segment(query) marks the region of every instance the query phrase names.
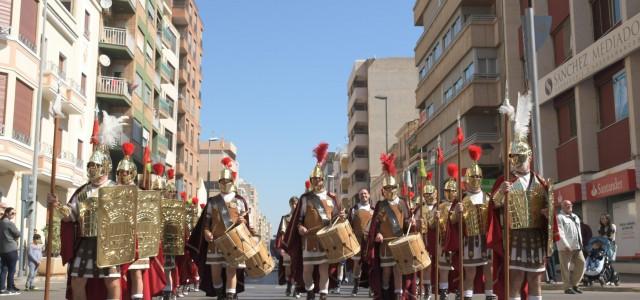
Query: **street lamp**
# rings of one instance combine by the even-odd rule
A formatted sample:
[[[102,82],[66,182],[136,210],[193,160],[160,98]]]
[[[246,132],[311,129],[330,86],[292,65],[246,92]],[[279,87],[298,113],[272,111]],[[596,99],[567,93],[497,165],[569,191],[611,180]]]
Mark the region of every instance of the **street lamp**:
[[[208,157],[207,176],[207,197],[209,197],[211,184],[211,167],[210,163],[211,155],[211,142],[214,141],[219,141],[220,139],[216,137],[210,137],[208,140]]]
[[[385,104],[385,152],[387,152],[389,151],[388,146],[388,97],[386,96],[376,95],[374,98],[381,100],[384,100]]]

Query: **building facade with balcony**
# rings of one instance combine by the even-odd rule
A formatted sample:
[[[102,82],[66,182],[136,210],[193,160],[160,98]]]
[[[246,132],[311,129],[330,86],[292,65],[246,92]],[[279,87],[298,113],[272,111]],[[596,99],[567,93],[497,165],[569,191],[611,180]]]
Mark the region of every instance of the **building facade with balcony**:
[[[34,149],[37,142],[39,149],[37,160],[38,168],[36,202],[32,216],[35,228],[42,231],[46,223],[46,198],[51,180],[51,168],[54,142],[60,145],[57,161],[56,192],[60,199],[68,199],[73,191],[86,182],[85,160],[92,154],[89,142],[92,125],[95,102],[97,57],[99,38],[100,7],[97,1],[48,1],[48,16],[45,23],[46,51],[43,58],[44,68],[40,69],[40,55],[44,2],[32,0],[1,0],[0,8],[0,200],[9,206],[16,208],[19,221],[23,216],[21,201],[26,195],[22,193],[23,177],[32,175]],[[54,140],[54,120],[49,110],[57,97],[65,117],[61,119],[56,142]],[[38,88],[42,88],[42,116],[36,115]],[[41,139],[36,141],[36,119],[40,119]],[[43,73],[42,85],[39,86],[39,71]]]
[[[418,117],[418,111],[414,108],[415,88],[418,78],[418,74],[412,58],[385,58],[377,59],[371,58],[364,60],[359,60],[355,62],[347,84],[348,96],[347,108],[348,116],[348,123],[347,127],[349,140],[346,150],[349,159],[348,170],[348,180],[343,179],[341,183],[348,184],[348,197],[353,199],[361,188],[369,188],[372,181],[381,174],[381,167],[379,159],[381,153],[385,152],[385,142],[389,147],[397,141],[394,134],[405,122]]]
[[[510,97],[514,103],[517,91],[522,91],[524,86],[522,64],[516,47],[505,46],[518,43],[520,21],[518,1],[472,0],[460,0],[440,1],[418,0],[414,6],[414,24],[424,29],[415,46],[415,64],[419,71],[415,106],[419,111],[418,127],[411,141],[412,163],[417,159],[416,152],[422,151],[425,158],[432,157],[439,140],[445,154],[445,164],[456,161],[457,146],[452,145],[456,132],[458,116],[466,138],[462,145],[463,150],[471,144],[482,146],[483,154],[480,163],[486,178],[495,178],[501,174],[501,121],[497,109],[504,99],[505,83],[509,84]],[[462,167],[468,166],[470,162],[467,152],[463,151]],[[446,170],[435,175],[442,179],[447,177]],[[434,170],[434,164],[427,162],[427,169]],[[486,181],[485,186],[490,186],[492,182]]]
[[[636,224],[640,223],[640,192],[640,160],[638,156],[640,149],[640,46],[637,42],[640,37],[640,2],[630,0],[599,0],[589,1],[568,0],[548,1],[535,1],[533,8],[536,15],[550,15],[552,19],[549,39],[538,51],[539,88],[538,95],[541,128],[544,175],[555,182],[556,201],[571,200],[574,204],[574,209],[596,234],[601,214],[608,213],[617,226],[616,239],[618,250],[615,266],[618,272],[638,273],[637,267],[640,260],[640,232]]]
[[[179,33],[178,47],[180,50],[178,76],[178,92],[177,105],[178,109],[177,122],[177,160],[176,179],[184,186],[188,193],[194,193],[195,189],[190,191],[191,187],[196,187],[197,180],[206,173],[197,173],[201,161],[199,161],[200,120],[202,72],[202,44],[203,24],[195,0],[172,0],[172,6],[173,14],[172,21]]]

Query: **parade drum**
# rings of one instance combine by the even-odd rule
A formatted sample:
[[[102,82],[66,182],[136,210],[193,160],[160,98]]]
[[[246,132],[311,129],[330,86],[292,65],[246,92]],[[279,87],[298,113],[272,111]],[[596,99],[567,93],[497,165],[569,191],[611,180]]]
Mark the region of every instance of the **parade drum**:
[[[224,235],[218,238],[214,242],[215,246],[221,251],[226,261],[232,263],[245,261],[255,255],[258,250],[258,245],[253,239],[249,230],[245,224],[241,223],[232,226],[226,231]]]
[[[316,233],[319,243],[325,251],[327,255],[329,263],[336,263],[351,258],[360,252],[361,248],[359,243],[349,223],[345,220],[341,221],[328,227],[323,228]]]
[[[258,252],[246,261],[246,269],[247,275],[251,278],[258,278],[263,277],[267,275],[272,272],[275,266],[274,261],[269,252],[266,242],[260,241],[258,247]]]
[[[411,274],[426,268],[431,264],[430,258],[426,249],[424,243],[420,234],[413,234],[393,240],[389,243],[389,247],[398,267],[403,275]]]

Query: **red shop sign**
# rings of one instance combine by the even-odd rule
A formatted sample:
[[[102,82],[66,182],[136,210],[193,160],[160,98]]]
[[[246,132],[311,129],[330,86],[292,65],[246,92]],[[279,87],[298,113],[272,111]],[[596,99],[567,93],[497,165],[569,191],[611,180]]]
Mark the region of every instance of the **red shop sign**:
[[[568,200],[572,202],[578,202],[582,201],[581,186],[578,182],[573,184],[570,184],[561,188],[555,189],[554,194],[556,204],[560,204],[563,200]]]
[[[589,200],[594,200],[609,196],[620,194],[626,192],[635,190],[636,188],[635,170],[631,169],[626,170],[611,174],[595,180],[588,182],[586,186],[587,198]]]

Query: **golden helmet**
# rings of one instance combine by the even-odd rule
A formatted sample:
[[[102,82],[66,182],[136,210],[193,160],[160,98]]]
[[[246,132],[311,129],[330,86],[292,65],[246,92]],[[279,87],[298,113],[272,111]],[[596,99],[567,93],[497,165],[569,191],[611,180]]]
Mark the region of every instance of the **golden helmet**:
[[[223,167],[220,173],[220,177],[219,177],[218,181],[226,180],[230,181],[234,181],[235,179],[233,170],[231,169],[233,160],[229,157],[224,157],[221,161]]]
[[[447,170],[449,175],[449,178],[445,181],[444,186],[444,190],[447,191],[457,191],[458,189],[458,165],[454,163],[452,163],[447,166]]]
[[[476,145],[469,145],[468,150],[469,154],[472,161],[471,166],[467,168],[465,173],[465,177],[469,178],[472,176],[477,176],[482,177],[483,175],[482,171],[478,164],[478,162],[482,154],[482,148]]]
[[[529,144],[528,143],[527,136],[525,135],[516,135],[511,143],[509,151],[510,156],[511,155],[520,155],[531,156],[532,154],[532,150]]]
[[[135,148],[132,143],[124,143],[122,146],[122,150],[125,157],[118,163],[117,170],[117,175],[119,183],[131,183],[137,176],[137,167],[131,157],[133,153]],[[125,176],[119,174],[120,171],[127,171],[129,175]]]
[[[396,172],[397,174],[395,163],[395,154],[390,154],[382,153],[380,159],[382,164],[383,174],[383,187],[397,187],[398,184],[395,178]]]
[[[324,142],[322,142],[316,146],[313,151],[313,154],[316,159],[316,164],[311,172],[309,178],[324,178],[324,174],[322,170],[322,166],[327,157],[329,144]]]
[[[384,174],[383,177],[383,182],[382,186],[385,187],[397,187],[398,185],[398,184],[394,176],[389,174]]]
[[[437,188],[431,182],[433,174],[432,172],[428,172],[425,178],[424,184],[423,184],[421,192],[423,194],[433,194],[437,192]]]
[[[152,176],[152,189],[155,190],[161,190],[166,188],[166,183],[164,177],[163,178],[164,172],[164,165],[160,163],[156,163],[152,166],[154,174]]]
[[[88,169],[88,176],[90,180],[94,180],[103,176],[108,176],[111,172],[112,165],[112,161],[110,156],[108,147],[102,144],[96,145],[96,147],[89,160],[89,163],[93,163],[99,166],[94,170]]]

